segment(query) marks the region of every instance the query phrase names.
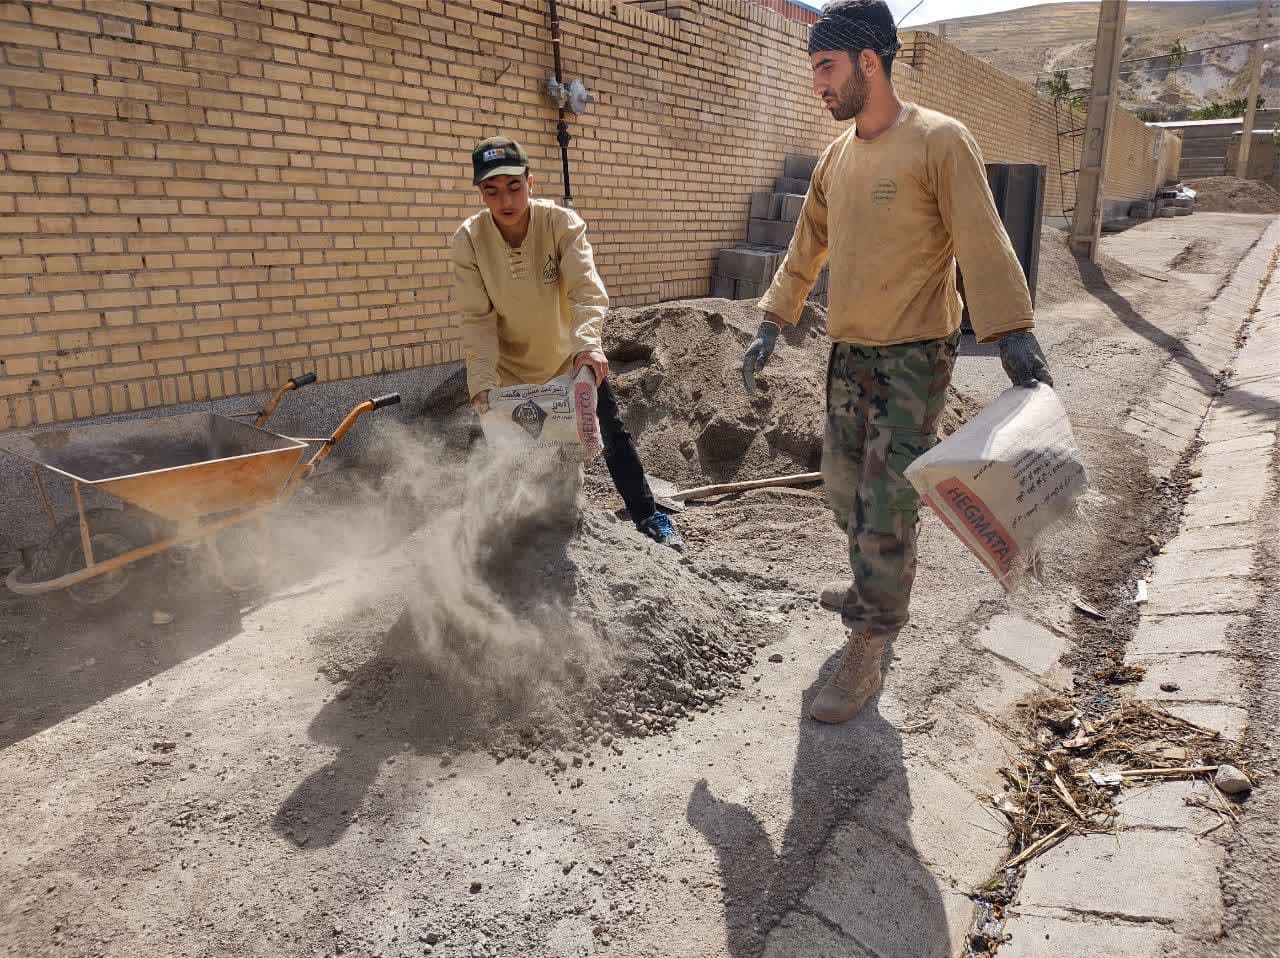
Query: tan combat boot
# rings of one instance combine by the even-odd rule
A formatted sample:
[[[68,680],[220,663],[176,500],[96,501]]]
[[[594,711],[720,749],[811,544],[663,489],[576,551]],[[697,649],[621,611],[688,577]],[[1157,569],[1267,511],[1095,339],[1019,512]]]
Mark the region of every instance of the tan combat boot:
[[[810,717],[825,723],[843,723],[855,717],[871,697],[880,690],[882,683],[882,661],[889,634],[873,635],[863,631],[849,633],[845,650],[838,666],[814,700],[810,708]]]
[[[842,611],[849,588],[849,583],[842,581],[834,581],[822,585],[819,597],[820,604],[823,608],[837,612]]]

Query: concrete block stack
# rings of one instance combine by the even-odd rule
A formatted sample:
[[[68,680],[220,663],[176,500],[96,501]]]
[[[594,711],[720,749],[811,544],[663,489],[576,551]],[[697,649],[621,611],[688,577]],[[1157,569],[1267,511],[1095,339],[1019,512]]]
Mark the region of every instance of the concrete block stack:
[[[747,242],[720,251],[716,273],[713,277],[711,295],[718,298],[741,300],[758,298],[768,289],[791,241],[817,161],[816,157],[796,155],[785,157],[783,176],[776,179],[773,191],[756,193],[752,195]],[[811,301],[827,305],[828,275],[824,268],[810,295]]]

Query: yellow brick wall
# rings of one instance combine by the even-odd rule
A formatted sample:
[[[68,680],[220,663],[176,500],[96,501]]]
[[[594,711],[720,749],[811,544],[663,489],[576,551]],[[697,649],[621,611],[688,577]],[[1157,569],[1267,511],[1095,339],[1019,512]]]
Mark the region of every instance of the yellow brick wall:
[[[560,194],[554,111],[539,91],[552,62],[544,0],[0,0],[0,430],[254,391],[307,369],[331,380],[457,360],[461,355],[448,304],[447,236],[476,205],[467,174],[471,143],[501,129],[527,145],[544,195]],[[818,153],[838,129],[813,98],[804,50],[807,28],[746,0],[669,1],[662,16],[620,0],[561,0],[566,78],[583,78],[597,97],[589,115],[571,119],[574,200],[589,223],[602,274],[617,304],[706,294],[717,251],[745,238],[749,193],[770,188],[787,153]],[[918,38],[914,63],[897,70],[904,94],[968,122],[991,161],[1037,161],[1051,165],[1049,210],[1060,208],[1053,104],[991,67],[935,40]],[[1141,153],[1142,131],[1125,125],[1125,150]],[[1136,190],[1143,173],[1126,169],[1115,188]],[[1059,111],[1059,126],[1084,125]]]
[[[910,33],[904,36],[904,60],[916,69],[894,69],[901,94],[964,121],[979,142],[987,162],[1036,162],[1047,166],[1045,217],[1056,217],[1075,205],[1075,170],[1079,168],[1086,114],[1035,93],[1033,88],[928,33]],[[1147,200],[1162,182],[1160,154],[1155,152],[1155,132],[1132,114],[1122,111],[1116,116],[1108,159],[1104,194],[1109,199]],[[1181,149],[1167,140],[1166,150]]]

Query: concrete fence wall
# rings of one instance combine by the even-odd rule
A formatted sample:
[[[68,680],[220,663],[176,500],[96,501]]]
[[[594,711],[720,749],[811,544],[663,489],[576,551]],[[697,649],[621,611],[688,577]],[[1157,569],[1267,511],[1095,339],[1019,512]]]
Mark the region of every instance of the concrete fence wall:
[[[1265,183],[1274,188],[1280,187],[1280,151],[1275,133],[1255,128],[1251,139],[1247,178]],[[1233,176],[1236,172],[1242,136],[1238,131],[1231,140],[1225,160],[1226,168]]]
[[[461,353],[449,308],[448,235],[477,204],[469,182],[468,149],[476,139],[502,129],[526,142],[544,195],[560,194],[554,110],[540,90],[553,68],[546,5],[542,0],[111,0],[30,0],[0,4],[0,430],[250,393],[305,369],[331,381],[457,361]],[[596,96],[589,114],[571,119],[573,188],[615,303],[628,304],[706,294],[718,249],[745,238],[751,192],[769,189],[789,153],[817,154],[839,130],[812,96],[805,47],[808,27],[748,0],[561,1],[566,79],[582,78]],[[1083,126],[1083,119],[931,34],[912,34],[896,74],[905,96],[965,120],[991,161],[1040,162],[1049,167],[1047,213],[1069,205],[1076,144],[1059,133]],[[1126,116],[1118,122],[1108,194],[1125,200],[1149,197],[1158,179],[1154,132]]]
[[[1171,185],[1179,181],[1184,144],[1184,139],[1181,133],[1177,131],[1162,131],[1156,130],[1157,147],[1160,151],[1160,160],[1157,175],[1157,187]]]
[[[1243,127],[1243,117],[1216,121],[1194,121],[1160,123],[1168,131],[1181,131],[1184,141],[1182,160],[1178,175],[1185,180],[1212,176],[1235,175],[1235,161],[1231,145],[1239,136]],[[1253,131],[1271,131],[1280,125],[1280,110],[1258,110]]]

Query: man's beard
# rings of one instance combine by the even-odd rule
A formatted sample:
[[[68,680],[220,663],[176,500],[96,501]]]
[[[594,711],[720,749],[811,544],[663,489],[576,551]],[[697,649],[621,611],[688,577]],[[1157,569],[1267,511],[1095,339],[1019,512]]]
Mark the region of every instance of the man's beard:
[[[859,63],[854,61],[853,70],[846,84],[837,92],[835,102],[828,107],[834,119],[838,121],[846,121],[852,119],[862,112],[866,104],[868,89],[868,85]]]

